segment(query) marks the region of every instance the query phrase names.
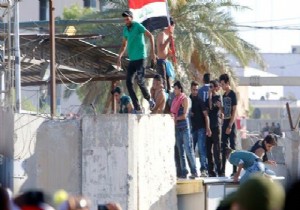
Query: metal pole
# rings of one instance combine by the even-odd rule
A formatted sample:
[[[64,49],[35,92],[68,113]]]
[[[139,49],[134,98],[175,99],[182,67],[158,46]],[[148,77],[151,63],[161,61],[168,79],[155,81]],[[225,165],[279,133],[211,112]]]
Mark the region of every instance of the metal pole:
[[[54,13],[53,0],[49,0],[49,5],[50,23],[50,61],[51,79],[51,89],[50,87],[51,95],[50,99],[51,101],[51,115],[52,119],[55,117],[56,113],[56,68],[55,49],[55,24]]]
[[[17,0],[15,1],[14,12],[14,33],[15,51],[15,79],[16,97],[16,112],[19,113],[21,112],[21,75],[20,56],[20,52],[19,33],[19,0]]]
[[[10,0],[8,0],[8,44],[7,49],[8,57],[7,70],[7,74],[6,89],[8,92],[8,94],[6,96],[6,100],[9,104],[10,107],[13,104],[11,103],[12,87],[13,83],[12,82],[11,62],[11,10],[11,6]]]

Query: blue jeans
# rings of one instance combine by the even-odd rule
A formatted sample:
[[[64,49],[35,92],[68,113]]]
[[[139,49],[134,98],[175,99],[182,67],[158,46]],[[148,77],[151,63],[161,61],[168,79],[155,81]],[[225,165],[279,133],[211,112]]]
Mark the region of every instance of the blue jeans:
[[[255,174],[263,174],[265,171],[265,166],[262,162],[258,161],[255,161],[253,165],[250,167],[246,169],[245,168],[245,172],[243,176],[241,177],[240,182],[241,184],[245,182],[250,177]]]
[[[196,130],[193,132],[193,138],[195,143],[197,143],[198,147],[198,151],[201,167],[200,165],[200,170],[201,172],[205,170],[206,172],[207,170],[207,158],[206,141],[206,130],[205,128],[201,128]]]
[[[194,174],[196,174],[197,173],[195,160],[195,156],[193,148],[193,143],[191,138],[190,137],[190,130],[187,126],[186,128],[176,128],[175,131],[176,140],[176,144],[180,158],[180,167],[181,175],[184,176],[186,175],[188,171],[186,166],[185,153],[189,161],[191,169],[191,173]]]

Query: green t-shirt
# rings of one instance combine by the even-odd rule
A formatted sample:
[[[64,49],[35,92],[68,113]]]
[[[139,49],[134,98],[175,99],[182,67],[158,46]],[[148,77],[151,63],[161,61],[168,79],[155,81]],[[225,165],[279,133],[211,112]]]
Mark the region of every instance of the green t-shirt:
[[[127,41],[127,48],[129,60],[131,61],[143,59],[147,57],[144,32],[146,31],[145,27],[141,24],[133,21],[132,24],[132,25],[128,31],[127,25],[126,27],[125,25],[123,32],[123,36]]]

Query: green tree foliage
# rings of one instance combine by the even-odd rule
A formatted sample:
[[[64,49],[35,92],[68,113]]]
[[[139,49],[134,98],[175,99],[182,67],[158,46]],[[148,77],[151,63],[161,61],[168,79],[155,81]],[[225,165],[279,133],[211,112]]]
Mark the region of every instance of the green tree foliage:
[[[37,111],[37,107],[36,107],[32,104],[31,100],[30,100],[26,98],[27,99],[23,99],[21,105],[22,103],[22,108],[23,110],[36,112]]]

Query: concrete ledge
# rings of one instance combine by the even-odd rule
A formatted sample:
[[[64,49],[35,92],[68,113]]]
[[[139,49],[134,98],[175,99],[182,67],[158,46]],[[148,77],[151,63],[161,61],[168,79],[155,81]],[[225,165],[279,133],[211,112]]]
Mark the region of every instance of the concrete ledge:
[[[200,193],[204,192],[203,181],[203,179],[194,179],[196,180],[188,179],[180,179],[178,180],[177,181],[177,185],[176,189],[177,191],[177,195],[192,194],[196,193]]]

